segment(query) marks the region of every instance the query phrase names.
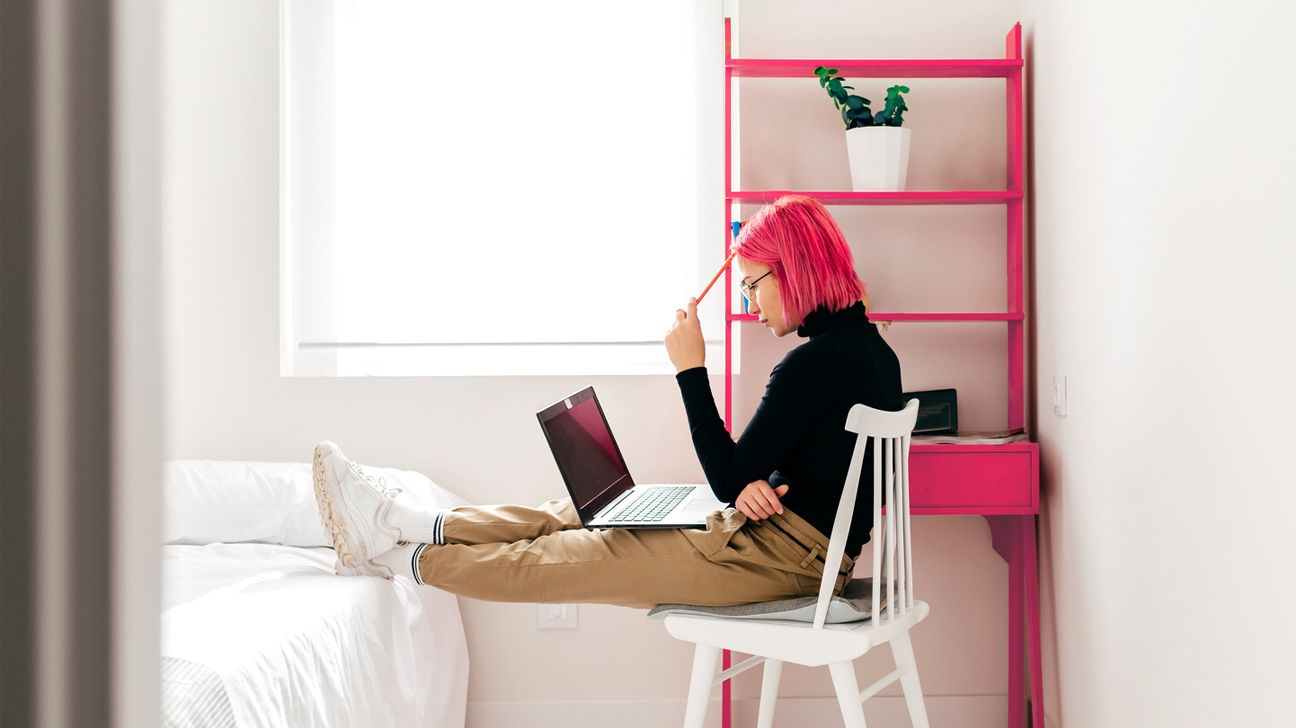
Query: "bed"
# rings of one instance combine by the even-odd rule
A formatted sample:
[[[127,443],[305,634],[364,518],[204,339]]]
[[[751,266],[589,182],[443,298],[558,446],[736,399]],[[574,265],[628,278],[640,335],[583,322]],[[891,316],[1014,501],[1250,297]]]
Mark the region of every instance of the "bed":
[[[468,659],[457,597],[404,579],[335,576],[334,556],[315,511],[308,464],[300,463],[255,463],[220,461],[177,461],[165,464],[167,544],[163,547],[162,684],[164,725],[189,728],[246,728],[250,726],[463,726],[465,717]],[[415,472],[369,467],[369,471],[431,506],[446,507],[463,501]]]

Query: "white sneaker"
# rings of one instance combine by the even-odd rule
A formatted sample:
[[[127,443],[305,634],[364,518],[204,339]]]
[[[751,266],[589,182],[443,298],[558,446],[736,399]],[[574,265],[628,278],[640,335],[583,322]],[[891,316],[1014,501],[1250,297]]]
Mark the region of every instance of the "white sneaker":
[[[338,574],[354,575],[369,574],[391,578],[390,569],[369,563],[371,559],[395,548],[400,542],[400,532],[388,522],[386,516],[400,489],[387,487],[383,479],[373,477],[343,455],[334,443],[326,441],[315,446],[313,462],[313,479],[318,508],[324,525],[330,534],[337,557]]]

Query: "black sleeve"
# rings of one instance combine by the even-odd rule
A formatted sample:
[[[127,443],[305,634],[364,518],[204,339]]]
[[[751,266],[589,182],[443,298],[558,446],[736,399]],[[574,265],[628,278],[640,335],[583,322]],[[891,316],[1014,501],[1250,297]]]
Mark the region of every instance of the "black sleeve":
[[[730,437],[717,410],[704,366],[677,373],[677,381],[680,387],[696,452],[708,482],[717,498],[732,503],[740,492],[752,481],[769,478],[797,445],[814,420],[813,407],[820,403],[812,390],[815,379],[802,364],[790,356],[773,369],[762,399],[749,423],[736,442]]]

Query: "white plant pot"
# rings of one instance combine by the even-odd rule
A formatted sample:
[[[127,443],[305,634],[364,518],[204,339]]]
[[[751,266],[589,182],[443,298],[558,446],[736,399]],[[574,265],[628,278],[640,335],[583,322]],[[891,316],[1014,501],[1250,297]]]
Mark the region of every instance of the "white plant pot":
[[[910,130],[904,127],[870,126],[846,130],[847,147],[853,191],[898,191],[904,189],[908,161]]]

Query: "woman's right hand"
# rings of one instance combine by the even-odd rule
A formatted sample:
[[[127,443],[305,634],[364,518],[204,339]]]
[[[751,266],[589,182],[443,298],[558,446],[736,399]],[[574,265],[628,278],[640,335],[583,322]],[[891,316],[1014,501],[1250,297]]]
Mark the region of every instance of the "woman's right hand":
[[[688,369],[705,366],[705,343],[697,315],[697,299],[690,299],[686,309],[677,309],[676,318],[666,335],[665,344],[670,360],[678,373]]]
[[[735,506],[750,519],[758,521],[769,517],[777,513],[781,514],[784,510],[779,500],[788,490],[790,486],[786,483],[774,488],[765,480],[759,480],[751,483],[739,494],[735,502]]]

